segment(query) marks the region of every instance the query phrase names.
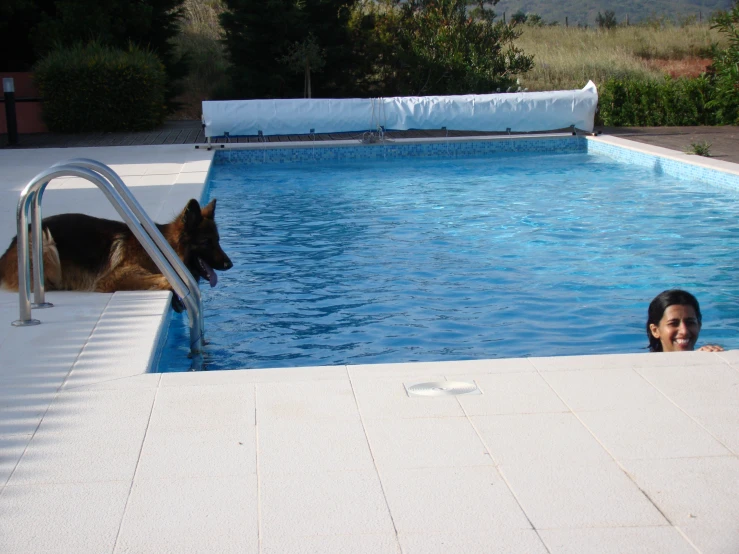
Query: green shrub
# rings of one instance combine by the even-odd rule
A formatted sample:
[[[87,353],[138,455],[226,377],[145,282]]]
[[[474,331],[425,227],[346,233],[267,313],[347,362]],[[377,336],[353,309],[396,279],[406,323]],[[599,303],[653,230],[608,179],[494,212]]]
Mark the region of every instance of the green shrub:
[[[735,0],[732,9],[728,12],[719,13],[714,19],[712,28],[717,30],[726,37],[729,46],[725,49],[715,48],[712,68],[716,92],[715,97],[708,106],[715,110],[722,124],[739,124],[739,0]]]
[[[44,14],[39,22],[27,29],[35,54],[34,61],[38,61],[58,48],[69,48],[79,43],[95,39],[102,44],[127,51],[130,43],[155,53],[164,65],[167,78],[166,100],[169,108],[173,110],[177,108],[177,102],[173,100],[182,92],[180,80],[188,73],[188,61],[177,53],[173,39],[179,34],[183,0],[11,0],[12,2],[29,3]],[[20,22],[22,26],[28,23]]]
[[[599,10],[596,20],[597,28],[609,30],[614,28],[618,25],[617,20],[615,16],[615,12],[611,10],[606,10],[603,16]]]
[[[712,98],[713,90],[711,81],[705,76],[692,79],[680,78],[675,80],[667,76],[663,81],[643,79],[624,79],[612,78],[601,84],[599,92],[599,118],[602,124],[609,126],[664,126],[713,125],[720,122],[716,120],[715,112],[706,106]]]
[[[712,144],[706,141],[700,142],[691,142],[690,147],[686,152],[688,154],[692,154],[705,157],[711,157],[710,151]]]
[[[360,45],[371,67],[366,73],[377,79],[366,88],[384,96],[489,93],[517,86],[517,77],[533,67],[533,57],[526,55],[513,43],[522,33],[521,25],[514,24],[508,25],[495,20],[496,14],[481,3],[473,10],[468,10],[470,2],[463,0],[408,0],[400,4],[395,0],[382,0],[363,4],[361,17],[354,20],[356,27],[355,44]]]
[[[34,68],[34,78],[43,98],[43,117],[50,131],[61,132],[104,131],[133,131],[150,129],[163,122],[165,111],[165,98],[166,76],[163,64],[154,54],[131,45],[126,52],[93,42],[86,45],[80,45],[56,50],[38,62]]]

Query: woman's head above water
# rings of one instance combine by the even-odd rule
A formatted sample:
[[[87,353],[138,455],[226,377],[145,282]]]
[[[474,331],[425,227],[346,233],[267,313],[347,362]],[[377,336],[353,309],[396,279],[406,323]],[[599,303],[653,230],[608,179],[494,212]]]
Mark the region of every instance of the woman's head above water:
[[[702,323],[702,317],[697,299],[691,294],[685,291],[677,289],[664,291],[655,297],[649,305],[646,329],[649,340],[649,350],[653,352],[692,351],[695,347],[700,331]]]
[[[691,294],[685,291],[677,289],[664,291],[655,297],[649,305],[646,330],[649,341],[649,351],[656,352],[693,351],[702,326],[702,316],[697,299]],[[698,350],[713,352],[724,351],[723,347],[712,344],[702,346]]]

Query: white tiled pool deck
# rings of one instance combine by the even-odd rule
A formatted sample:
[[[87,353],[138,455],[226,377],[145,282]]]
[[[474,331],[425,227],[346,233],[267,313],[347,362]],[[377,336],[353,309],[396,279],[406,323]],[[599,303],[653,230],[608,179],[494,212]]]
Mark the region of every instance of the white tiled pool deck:
[[[33,312],[41,326],[16,328],[9,323],[18,317],[17,295],[0,291],[0,553],[43,553],[416,553],[587,554],[662,553],[739,553],[739,351],[716,353],[642,354],[169,374],[147,374],[157,331],[169,306],[167,293],[47,294],[56,307]],[[0,151],[0,248],[4,250],[15,231],[15,209],[20,190],[36,173],[59,161],[82,155],[112,165],[156,222],[168,221],[192,197],[199,197],[213,153],[188,146]],[[44,216],[69,210],[116,217],[100,191],[71,178],[51,185],[44,198]],[[474,381],[484,394],[433,398],[408,397],[404,384],[443,379]],[[681,158],[682,154],[619,139],[601,140]]]

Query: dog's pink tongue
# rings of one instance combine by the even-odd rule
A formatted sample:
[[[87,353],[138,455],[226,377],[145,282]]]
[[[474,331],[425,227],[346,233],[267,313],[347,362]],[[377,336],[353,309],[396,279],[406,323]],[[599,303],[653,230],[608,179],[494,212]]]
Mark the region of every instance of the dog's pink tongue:
[[[200,263],[203,268],[204,269],[211,287],[215,287],[217,283],[218,279],[216,272],[207,264],[204,260],[200,259]]]

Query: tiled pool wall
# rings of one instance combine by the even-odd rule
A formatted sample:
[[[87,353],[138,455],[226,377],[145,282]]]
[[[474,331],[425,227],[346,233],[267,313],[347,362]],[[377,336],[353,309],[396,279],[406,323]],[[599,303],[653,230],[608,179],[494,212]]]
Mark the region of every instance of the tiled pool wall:
[[[622,162],[641,166],[650,167],[659,175],[663,174],[681,179],[703,181],[716,186],[739,190],[739,174],[728,172],[667,157],[593,140],[587,140],[587,153],[602,154]]]
[[[450,156],[454,157],[475,156],[498,153],[528,152],[547,153],[586,153],[601,154],[621,162],[650,167],[658,174],[665,174],[677,178],[707,182],[716,186],[739,190],[739,174],[690,163],[651,153],[636,150],[580,136],[559,136],[551,137],[448,141],[406,144],[390,143],[368,145],[314,146],[289,147],[285,148],[275,147],[217,150],[212,165],[236,163],[242,164],[309,163],[344,160],[396,159],[410,157]]]
[[[277,163],[314,162],[337,160],[354,160],[393,159],[409,157],[452,156],[473,156],[499,152],[537,152],[542,153],[587,152],[587,146],[584,138],[576,136],[567,137],[495,139],[491,140],[434,142],[406,144],[390,143],[351,146],[313,146],[286,148],[260,148],[217,150],[213,164],[242,163],[250,164]]]

